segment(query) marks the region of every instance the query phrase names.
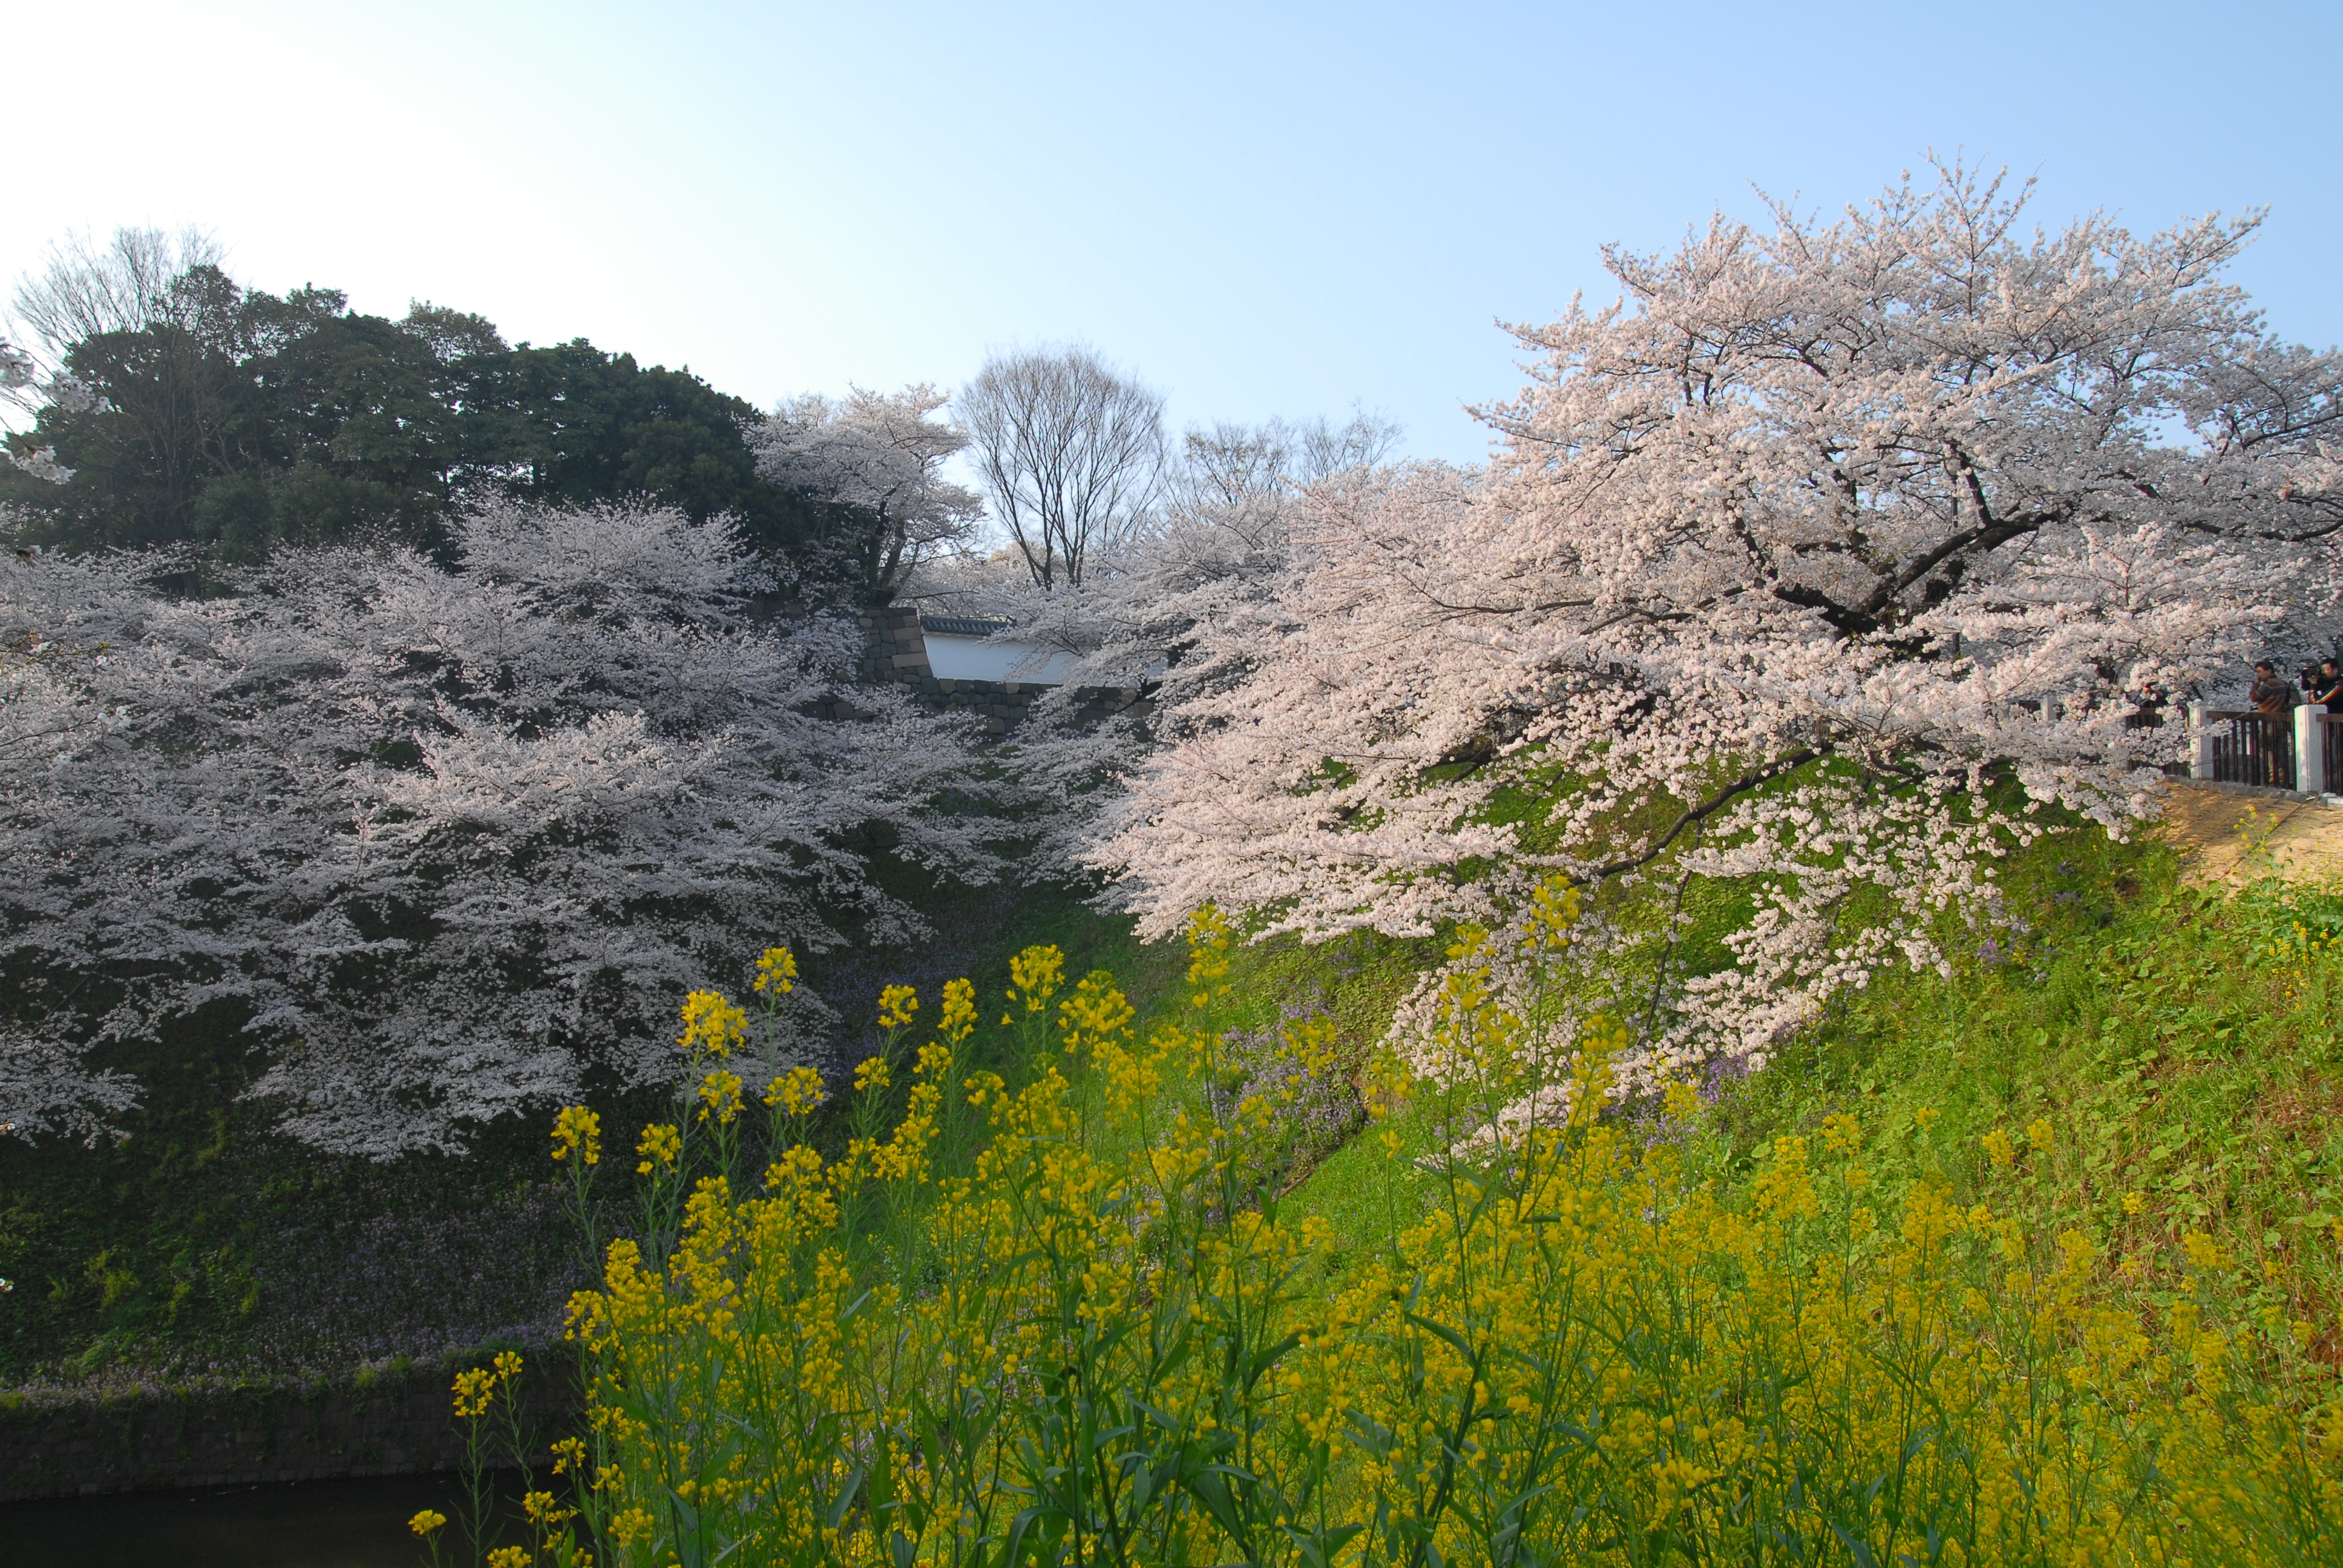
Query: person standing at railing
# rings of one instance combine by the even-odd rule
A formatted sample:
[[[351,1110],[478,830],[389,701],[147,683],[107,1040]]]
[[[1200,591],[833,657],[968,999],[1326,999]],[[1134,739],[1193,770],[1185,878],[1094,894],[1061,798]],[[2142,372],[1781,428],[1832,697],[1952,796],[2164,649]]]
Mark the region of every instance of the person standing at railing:
[[[2267,718],[2282,718],[2297,705],[2297,693],[2292,684],[2279,678],[2271,661],[2265,659],[2255,664],[2256,678],[2248,692],[2248,700],[2260,714]]]
[[[2338,660],[2331,657],[2323,660],[2307,683],[2308,700],[2312,704],[2322,706],[2332,715],[2343,710],[2343,670],[2338,670]]]

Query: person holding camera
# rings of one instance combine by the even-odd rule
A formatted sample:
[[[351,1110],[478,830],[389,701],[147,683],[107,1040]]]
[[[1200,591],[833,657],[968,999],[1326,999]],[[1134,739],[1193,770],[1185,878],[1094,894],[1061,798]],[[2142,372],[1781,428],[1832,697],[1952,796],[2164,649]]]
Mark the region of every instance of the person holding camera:
[[[2255,679],[2248,690],[2248,701],[2262,716],[2272,718],[2283,717],[2297,705],[2296,687],[2278,678],[2273,662],[2265,658],[2255,664]]]
[[[2305,687],[2308,702],[2325,707],[2330,714],[2343,711],[2343,672],[2335,658],[2325,658],[2314,670],[2306,667]]]

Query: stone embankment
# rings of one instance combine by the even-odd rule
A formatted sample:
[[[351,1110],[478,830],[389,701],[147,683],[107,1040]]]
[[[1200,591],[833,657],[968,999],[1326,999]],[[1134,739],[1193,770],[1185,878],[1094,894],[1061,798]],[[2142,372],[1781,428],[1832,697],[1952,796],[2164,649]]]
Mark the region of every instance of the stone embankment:
[[[234,1387],[91,1397],[15,1395],[0,1405],[0,1502],[69,1495],[396,1474],[457,1469],[464,1460],[464,1435],[451,1414],[452,1367],[414,1367],[356,1381],[291,1387]],[[570,1368],[533,1362],[519,1383],[524,1429],[534,1432],[533,1452],[574,1425],[578,1397]],[[487,1457],[491,1464],[507,1464],[501,1444]]]

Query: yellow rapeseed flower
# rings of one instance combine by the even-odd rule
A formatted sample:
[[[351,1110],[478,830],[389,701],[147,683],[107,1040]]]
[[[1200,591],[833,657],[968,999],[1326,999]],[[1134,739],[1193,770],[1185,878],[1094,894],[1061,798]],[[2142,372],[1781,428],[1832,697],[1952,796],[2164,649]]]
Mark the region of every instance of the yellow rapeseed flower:
[[[1582,901],[1578,889],[1561,877],[1553,877],[1541,881],[1533,895],[1528,928],[1535,943],[1555,950],[1567,947],[1571,940],[1570,932],[1579,919]]]
[[[2229,1268],[2229,1260],[2226,1251],[2207,1233],[2192,1229],[2183,1232],[2182,1246],[2191,1266],[2207,1271],[2222,1271]]]
[[[1227,920],[1216,907],[1207,903],[1191,915],[1186,933],[1190,955],[1187,982],[1193,989],[1192,1004],[1199,1009],[1209,1005],[1214,994],[1225,994],[1227,987],[1222,983],[1231,968],[1227,955],[1234,934]]]
[[[1060,1007],[1060,1026],[1069,1056],[1091,1055],[1126,1038],[1137,1015],[1122,993],[1112,983],[1112,977],[1101,970],[1081,980],[1073,994]]]
[[[764,1097],[767,1103],[791,1116],[806,1113],[820,1104],[825,1097],[820,1073],[809,1066],[799,1066],[776,1076]]]
[[[655,1523],[650,1515],[640,1507],[630,1507],[618,1513],[611,1519],[609,1528],[612,1538],[623,1548],[650,1537],[655,1529]]]
[[[753,989],[759,994],[773,996],[787,994],[793,990],[798,967],[792,951],[785,946],[775,946],[766,950],[759,957]]]
[[[948,982],[944,989],[941,1014],[937,1030],[949,1044],[958,1045],[976,1028],[977,1017],[972,982],[964,978]]]
[[[2202,1564],[2315,1561],[2343,1523],[2343,1434],[2331,1375],[2280,1302],[2246,1316],[2227,1303],[2249,1280],[2199,1278],[2171,1304],[2147,1311],[2137,1255],[2102,1269],[2092,1202],[2031,1189],[2003,1215],[1887,1151],[1863,1172],[1864,1127],[1835,1114],[1814,1140],[1775,1138],[1749,1185],[1715,1177],[1699,1149],[1602,1115],[1629,1032],[1613,1017],[1593,1021],[1574,1059],[1554,1062],[1546,1009],[1506,969],[1525,962],[1520,931],[1478,943],[1436,994],[1445,1080],[1395,1043],[1352,1064],[1325,1018],[1282,1027],[1284,1058],[1308,1075],[1351,1068],[1371,1114],[1401,1107],[1460,1156],[1393,1166],[1424,1198],[1332,1271],[1333,1230],[1270,1201],[1298,1090],[1274,1074],[1252,1081],[1233,1110],[1195,1091],[1226,1077],[1218,1030],[1165,1026],[1141,1042],[1126,1000],[1099,974],[1064,996],[1063,956],[1029,949],[1011,1000],[1045,999],[1071,1049],[1021,1065],[1017,1088],[963,1060],[951,1031],[976,1018],[948,986],[936,1042],[919,1048],[893,1130],[860,1121],[839,1162],[786,1141],[749,1195],[712,1175],[690,1195],[674,1237],[610,1242],[601,1285],[573,1299],[569,1332],[587,1350],[602,1537],[623,1561],[649,1556],[677,1502],[756,1561],[884,1562],[890,1549],[852,1489],[884,1463],[899,1518],[920,1523],[894,1551],[942,1563],[972,1551],[970,1511],[1021,1509],[1058,1410],[1061,1368],[1082,1365],[1082,1397],[1149,1400],[1150,1425],[1130,1440],[1151,1452],[1240,1448],[1282,1470],[1302,1453],[1331,1526],[1393,1527],[1448,1562],[1492,1558],[1488,1512],[1449,1502],[1549,1493],[1593,1500],[1595,1512],[1547,1511],[1506,1548],[1556,1562],[1610,1560],[1618,1540],[1703,1540],[1720,1563],[1762,1556],[1827,1487],[1851,1539],[1889,1543],[1946,1525],[1946,1561]],[[1172,1487],[1131,1502],[1133,1540],[1182,1541],[1200,1562],[1237,1555],[1191,1497]],[[879,1181],[922,1247],[915,1286],[860,1256],[857,1192]],[[981,1402],[999,1441],[920,1452],[914,1408],[961,1397]],[[957,1172],[928,1169],[961,1091],[990,1130]],[[1526,1082],[1554,1109],[1494,1147],[1463,1141]],[[1211,999],[1228,931],[1216,914],[1192,922],[1192,994]],[[806,1069],[775,1081],[775,1104],[810,1104],[820,1081]],[[2215,1238],[2192,1231],[2185,1245],[2200,1271],[2229,1266]],[[1604,1412],[1592,1441],[1557,1441],[1573,1412]],[[1167,1321],[1199,1349],[1169,1363],[1158,1352]],[[2027,1144],[2016,1126],[1984,1141],[2013,1165]],[[523,1504],[552,1541],[558,1507],[538,1493]],[[565,1474],[584,1467],[585,1442],[555,1451]]]
[[[428,1508],[417,1512],[408,1522],[408,1529],[419,1537],[427,1537],[447,1523],[447,1517]]]
[[[1041,1011],[1062,986],[1064,957],[1057,946],[1036,946],[1027,947],[1011,960],[1011,989],[1006,993],[1009,1000],[1021,1002],[1028,1014]]]
[[[598,1114],[582,1105],[563,1108],[558,1114],[553,1135],[553,1161],[565,1161],[574,1151],[582,1165],[591,1166],[598,1162],[600,1151],[598,1142],[599,1124]]]
[[[2046,1118],[2037,1118],[2026,1126],[2026,1134],[2028,1143],[2037,1151],[2047,1152],[2053,1148],[2054,1135],[2051,1122]]]
[[[2016,1146],[2006,1131],[1996,1127],[1981,1140],[1982,1146],[1994,1169],[2006,1169],[2013,1165],[2016,1155]]]
[[[1669,1121],[1681,1123],[1692,1121],[1704,1107],[1700,1091],[1694,1084],[1679,1080],[1671,1080],[1664,1086],[1662,1095],[1663,1114]]]
[[[677,1043],[689,1055],[705,1054],[719,1058],[727,1057],[745,1039],[746,1013],[717,991],[701,990],[689,992],[680,1009],[683,1030]]]
[[[729,1125],[739,1113],[742,1102],[742,1081],[739,1076],[727,1070],[718,1070],[708,1074],[696,1093],[702,1105],[698,1114],[702,1122],[713,1119],[719,1125]]]
[[[460,1419],[472,1419],[487,1414],[499,1380],[488,1369],[473,1368],[458,1373],[452,1387],[454,1414]]]
[[[1840,1154],[1852,1155],[1859,1150],[1861,1139],[1859,1124],[1855,1118],[1843,1111],[1825,1116],[1822,1129],[1823,1140],[1826,1148]]]
[[[679,1130],[672,1124],[652,1124],[647,1126],[638,1147],[638,1152],[642,1158],[638,1167],[638,1174],[649,1175],[658,1168],[673,1170],[681,1153],[681,1141]]]
[[[858,1092],[887,1089],[891,1084],[891,1072],[884,1057],[875,1055],[866,1059],[856,1067],[853,1080],[854,1087]]]

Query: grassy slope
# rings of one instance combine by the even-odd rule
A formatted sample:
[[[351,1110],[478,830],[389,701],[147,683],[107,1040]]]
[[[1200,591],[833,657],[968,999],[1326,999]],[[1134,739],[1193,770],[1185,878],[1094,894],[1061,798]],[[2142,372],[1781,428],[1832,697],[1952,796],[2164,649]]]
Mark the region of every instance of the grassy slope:
[[[0,1274],[16,1286],[0,1298],[0,1390],[36,1382],[117,1388],[209,1380],[332,1376],[361,1365],[437,1358],[484,1344],[532,1342],[552,1330],[576,1278],[576,1248],[548,1164],[543,1118],[486,1128],[465,1158],[419,1154],[382,1165],[318,1154],[272,1133],[272,1109],[238,1099],[263,1066],[231,1030],[193,1031],[122,1062],[146,1085],[145,1103],[125,1121],[127,1140],[94,1148],[0,1141]],[[937,939],[918,951],[852,950],[808,964],[809,978],[845,1011],[850,1036],[867,1031],[880,986],[908,979],[930,995],[942,980],[969,972],[998,998],[1011,951],[1031,941],[1064,947],[1071,973],[1112,967],[1143,991],[1165,971],[1172,954],[1140,949],[1127,929],[1061,893],[993,889],[928,897]],[[591,1095],[617,1140],[664,1110],[656,1093]]]
[[[1998,1128],[2023,1150],[2031,1123],[2048,1121],[2052,1150],[2022,1156],[2026,1179],[2087,1221],[2109,1256],[2169,1257],[2184,1230],[2204,1229],[2256,1271],[2271,1303],[2330,1325],[2343,1302],[2343,1283],[2298,1264],[2300,1234],[2343,1211],[2343,896],[2266,883],[2232,897],[2183,886],[2171,851],[2152,844],[2114,844],[2089,829],[2045,839],[2006,869],[2012,910],[2032,928],[2014,951],[1980,942],[1955,957],[1952,973],[1893,971],[1842,999],[1817,1028],[1786,1045],[1765,1070],[1725,1090],[1706,1113],[1711,1131],[1729,1138],[1745,1177],[1775,1137],[1815,1134],[1831,1111],[1853,1111],[1865,1126],[1872,1167],[1890,1188],[1910,1179],[1948,1182],[1967,1200],[1986,1160],[1979,1141]],[[1387,1233],[1395,1175],[1373,1140],[1358,1140],[1328,1159],[1286,1201],[1328,1219],[1341,1250]],[[1403,1113],[1393,1123],[1409,1152],[1423,1136]]]
[[[2301,1234],[2343,1211],[2343,896],[2268,883],[2230,896],[2181,886],[2167,850],[2093,845],[2080,837],[2026,866],[2012,884],[2039,938],[2020,963],[1969,955],[1950,976],[1899,976],[1858,996],[1725,1101],[1716,1115],[1744,1149],[1814,1128],[1829,1110],[1851,1110],[1869,1127],[1883,1175],[1941,1178],[1969,1188],[1986,1159],[1979,1141],[1996,1128],[2023,1146],[2029,1125],[2046,1121],[2054,1147],[2026,1161],[2030,1178],[2061,1193],[2115,1253],[2155,1254],[2191,1227],[2207,1231],[2298,1303],[2324,1302],[2316,1318],[2332,1322],[2337,1281],[2305,1274],[2297,1262]]]
[[[2066,1184],[2122,1247],[2152,1246],[2194,1223],[2274,1265],[2298,1298],[2335,1286],[2292,1277],[2290,1235],[2343,1209],[2343,1043],[2337,1011],[2343,962],[2316,934],[2343,927],[2343,900],[2264,888],[2228,900],[2181,888],[2167,850],[2108,843],[2094,830],[2047,839],[2007,868],[2012,906],[2034,929],[2015,956],[1989,947],[1958,955],[1953,975],[1892,973],[1845,1000],[1764,1072],[1727,1091],[1709,1114],[1749,1164],[1769,1139],[1813,1131],[1831,1110],[1855,1110],[1870,1128],[1882,1176],[1974,1177],[1983,1133],[2049,1118],[2057,1141],[2040,1178]],[[20,1282],[0,1303],[0,1385],[114,1373],[318,1372],[544,1332],[569,1285],[572,1251],[548,1181],[541,1127],[490,1129],[468,1160],[420,1156],[383,1167],[317,1156],[266,1133],[266,1110],[235,1100],[256,1068],[229,1040],[196,1040],[139,1067],[150,1091],[127,1143],[107,1149],[0,1147],[0,1271]],[[936,903],[938,940],[920,952],[835,954],[812,977],[863,1031],[879,985],[909,979],[926,994],[963,971],[997,998],[1008,954],[1031,941],[1066,948],[1069,980],[1096,967],[1114,970],[1145,1018],[1177,1001],[1177,945],[1146,948],[1070,897],[990,890]],[[1230,978],[1232,1022],[1254,1030],[1302,1010],[1331,1013],[1354,1060],[1381,1040],[1393,1007],[1442,945],[1357,936],[1314,949],[1286,939],[1237,950]],[[1359,1244],[1387,1223],[1393,1171],[1373,1140],[1336,1151],[1285,1201],[1330,1220],[1339,1246]],[[614,1137],[659,1106],[600,1098]],[[2145,1211],[2123,1214],[2123,1194],[2137,1191]]]

